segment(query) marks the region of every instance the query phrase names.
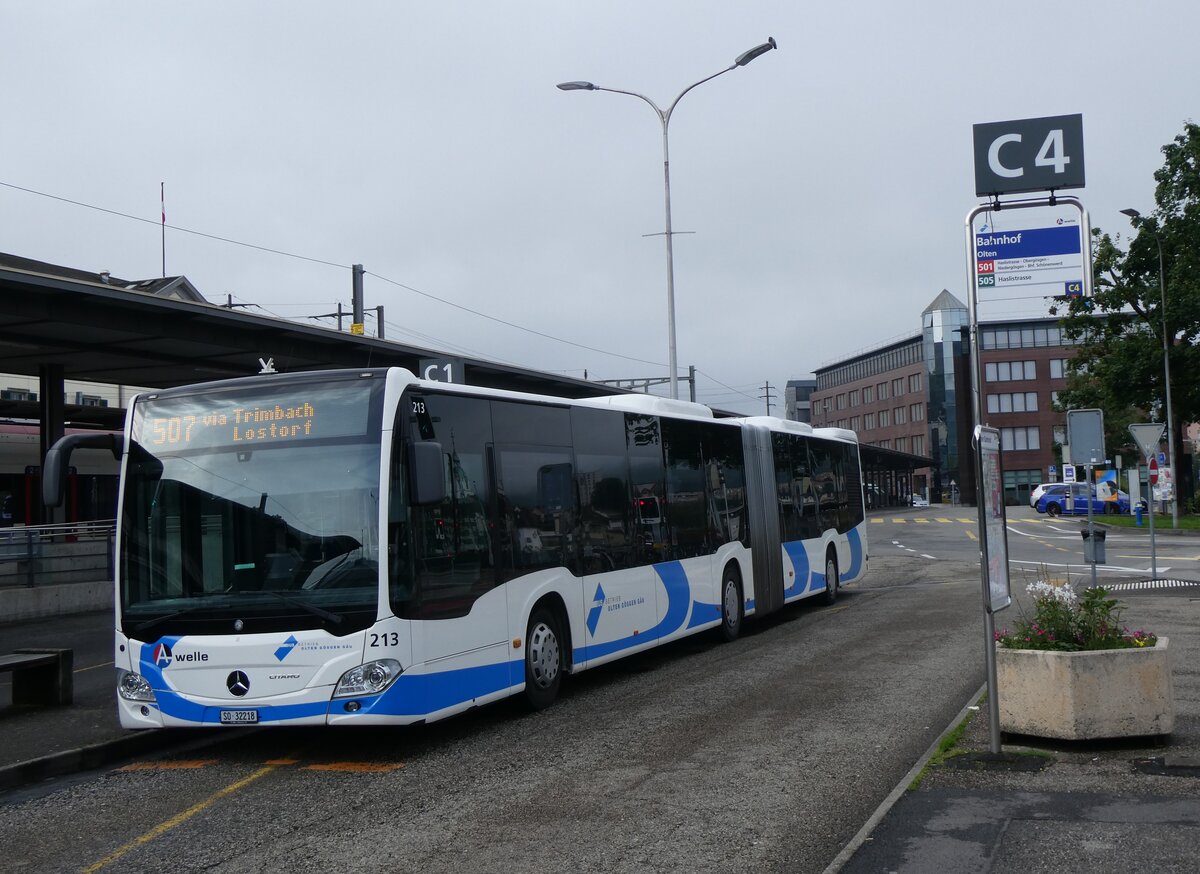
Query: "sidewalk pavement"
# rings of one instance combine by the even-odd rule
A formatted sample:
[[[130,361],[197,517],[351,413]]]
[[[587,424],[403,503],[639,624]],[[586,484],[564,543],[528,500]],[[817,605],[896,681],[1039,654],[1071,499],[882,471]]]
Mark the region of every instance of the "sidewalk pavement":
[[[74,666],[74,698],[70,706],[18,709],[11,706],[12,674],[0,674],[0,792],[37,781],[102,766],[145,751],[180,742],[180,732],[131,732],[118,726],[115,698],[115,670],[113,666],[113,623],[111,609],[0,625],[0,654],[27,647],[73,649]]]
[[[1125,621],[1170,638],[1176,711],[1174,732],[1168,737],[1075,744],[1004,735],[1002,762],[987,762],[991,742],[985,701],[970,700],[947,733],[965,719],[969,720],[957,747],[966,754],[929,766],[934,744],[825,872],[906,874],[1052,871],[1056,874],[1102,874],[1135,870],[1164,874],[1200,871],[1200,685],[1200,583],[1189,586],[1122,592]],[[75,654],[75,698],[72,706],[15,712],[9,705],[6,677],[0,674],[0,792],[49,778],[104,766],[122,759],[196,738],[187,731],[128,732],[118,726],[114,704],[111,613],[106,611],[0,626],[0,652],[23,647],[71,647]],[[1017,606],[997,615],[998,627],[1014,622]],[[1049,758],[1025,755],[1030,749],[1048,753]]]
[[[971,871],[1004,874],[1051,871],[1055,874],[1104,874],[1134,870],[1163,874],[1200,871],[1200,669],[1200,582],[1188,586],[1121,593],[1124,621],[1170,639],[1175,712],[1174,732],[1166,737],[1073,743],[1002,734],[1001,757],[992,762],[987,702],[980,697],[966,706],[947,734],[963,720],[969,720],[953,756],[938,765],[927,764],[938,748],[934,745],[825,873],[964,874]],[[999,628],[1016,618],[1000,612],[995,622]]]

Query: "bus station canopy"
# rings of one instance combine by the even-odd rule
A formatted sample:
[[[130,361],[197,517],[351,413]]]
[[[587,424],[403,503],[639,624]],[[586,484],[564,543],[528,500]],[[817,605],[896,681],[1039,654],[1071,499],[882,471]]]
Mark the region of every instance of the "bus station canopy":
[[[151,388],[163,388],[255,374],[267,360],[280,372],[401,365],[417,373],[422,359],[445,359],[444,353],[371,337],[353,335],[316,324],[309,325],[208,303],[181,276],[133,283],[0,253],[0,372],[45,378],[47,373],[62,379]],[[480,386],[569,397],[584,397],[623,393],[611,386],[454,355],[464,365],[466,382]],[[36,404],[29,416],[29,402],[0,401],[0,416],[38,418]],[[106,416],[100,408],[83,409],[92,421]]]

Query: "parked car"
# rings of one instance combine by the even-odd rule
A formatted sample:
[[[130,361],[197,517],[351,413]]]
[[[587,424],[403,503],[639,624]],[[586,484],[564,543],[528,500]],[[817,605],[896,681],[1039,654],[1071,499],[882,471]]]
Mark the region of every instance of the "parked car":
[[[914,493],[911,497],[911,505],[914,507],[928,507],[929,504],[926,498],[919,494]]]
[[[1118,491],[1116,500],[1103,500],[1098,496],[1095,488],[1082,484],[1049,484],[1044,490],[1035,505],[1035,509],[1040,513],[1056,516],[1063,514],[1074,515],[1088,515],[1089,496],[1091,503],[1091,511],[1094,515],[1105,514],[1128,514],[1130,509],[1129,495]]]
[[[1031,493],[1030,498],[1030,505],[1032,508],[1036,508],[1039,500],[1042,496],[1047,488],[1054,485],[1062,485],[1059,483],[1041,483],[1036,486]]]

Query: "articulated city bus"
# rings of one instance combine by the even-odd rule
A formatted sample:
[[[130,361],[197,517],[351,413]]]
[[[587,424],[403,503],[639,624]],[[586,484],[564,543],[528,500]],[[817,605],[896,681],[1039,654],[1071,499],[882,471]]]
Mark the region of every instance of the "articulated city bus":
[[[573,400],[422,381],[406,370],[395,369],[266,375],[139,395],[131,405],[125,434],[105,438],[122,459],[115,614],[119,714],[125,727],[413,723],[436,720],[504,697],[522,694],[535,709],[553,702],[565,676],[707,629],[732,641],[745,620],[813,595],[831,603],[841,585],[865,574],[867,557],[858,444],[853,433],[767,418],[719,419],[701,405],[636,395]],[[46,458],[45,498],[54,503],[72,447],[98,445],[99,437],[71,436]]]

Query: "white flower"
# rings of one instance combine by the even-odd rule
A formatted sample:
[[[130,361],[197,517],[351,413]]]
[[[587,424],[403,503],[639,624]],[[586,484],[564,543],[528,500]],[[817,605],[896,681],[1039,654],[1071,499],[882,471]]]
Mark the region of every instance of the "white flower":
[[[1069,608],[1077,607],[1078,599],[1077,595],[1070,583],[1054,584],[1043,581],[1037,581],[1028,585],[1026,592],[1037,600],[1044,599],[1057,602]]]

